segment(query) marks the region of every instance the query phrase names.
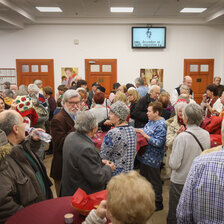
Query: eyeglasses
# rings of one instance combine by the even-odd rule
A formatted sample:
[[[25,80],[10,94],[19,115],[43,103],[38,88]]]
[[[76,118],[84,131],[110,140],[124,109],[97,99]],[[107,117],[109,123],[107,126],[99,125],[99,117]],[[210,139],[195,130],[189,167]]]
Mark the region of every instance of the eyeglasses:
[[[80,101],[76,102],[70,101],[68,101],[66,102],[70,105],[74,105],[72,106],[76,105],[80,105]]]

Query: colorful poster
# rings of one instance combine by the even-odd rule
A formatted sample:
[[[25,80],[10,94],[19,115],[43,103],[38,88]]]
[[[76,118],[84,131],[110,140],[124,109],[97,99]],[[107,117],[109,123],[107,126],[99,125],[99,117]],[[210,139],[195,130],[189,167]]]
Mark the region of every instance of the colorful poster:
[[[150,85],[151,79],[153,78],[157,78],[160,84],[160,87],[163,88],[163,69],[140,69],[140,77],[143,78],[144,82],[146,86]]]
[[[72,82],[74,81],[76,75],[78,75],[78,68],[76,67],[62,67],[61,70],[61,84],[63,84],[67,86],[68,87],[70,87]]]

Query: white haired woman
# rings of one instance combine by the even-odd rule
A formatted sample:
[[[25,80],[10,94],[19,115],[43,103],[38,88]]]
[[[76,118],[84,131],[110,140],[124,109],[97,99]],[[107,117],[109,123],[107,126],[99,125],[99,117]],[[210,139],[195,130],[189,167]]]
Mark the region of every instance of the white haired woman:
[[[184,131],[186,130],[185,125],[183,121],[183,111],[187,105],[187,102],[180,101],[175,104],[175,114],[177,114],[173,117],[172,117],[166,121],[167,126],[166,145],[167,147],[165,161],[166,176],[169,177],[170,177],[171,173],[171,169],[169,165],[170,154],[171,154],[173,144],[174,140],[177,136],[179,134]]]
[[[89,194],[105,189],[107,182],[110,180],[112,172],[115,168],[114,164],[111,162],[106,160],[102,161],[98,153],[95,148],[93,141],[91,139],[98,130],[97,120],[93,113],[89,111],[85,111],[78,114],[76,118],[75,127],[76,131],[69,134],[66,138],[64,142],[63,149],[63,168],[61,186],[61,196],[71,196],[75,193],[78,188],[80,188]]]
[[[109,116],[110,121],[115,127],[106,134],[101,147],[100,155],[102,159],[107,159],[115,163],[116,168],[113,173],[113,176],[118,174],[122,172],[126,173],[133,169],[135,156],[136,156],[136,148],[137,136],[134,128],[127,123],[126,120],[129,114],[129,109],[125,103],[120,101],[118,101],[112,105],[110,109]]]

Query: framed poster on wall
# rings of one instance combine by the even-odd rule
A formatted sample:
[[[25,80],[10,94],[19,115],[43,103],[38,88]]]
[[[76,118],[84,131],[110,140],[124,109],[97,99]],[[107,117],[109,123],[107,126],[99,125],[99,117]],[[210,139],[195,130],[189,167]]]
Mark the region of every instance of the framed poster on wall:
[[[152,78],[156,78],[158,79],[160,83],[160,87],[163,88],[163,69],[140,69],[140,77],[143,78],[145,84],[147,87],[150,83]]]

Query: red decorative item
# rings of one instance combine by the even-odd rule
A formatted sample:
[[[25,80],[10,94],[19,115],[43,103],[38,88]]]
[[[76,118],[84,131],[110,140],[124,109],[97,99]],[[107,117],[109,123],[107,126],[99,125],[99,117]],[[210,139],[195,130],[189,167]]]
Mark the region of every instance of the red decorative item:
[[[82,215],[87,216],[92,209],[97,208],[102,200],[106,200],[107,192],[106,190],[105,190],[88,195],[81,189],[79,187],[78,189],[72,197],[71,203],[75,210],[77,211]]]
[[[26,97],[22,97],[21,99],[22,101],[26,101]]]

